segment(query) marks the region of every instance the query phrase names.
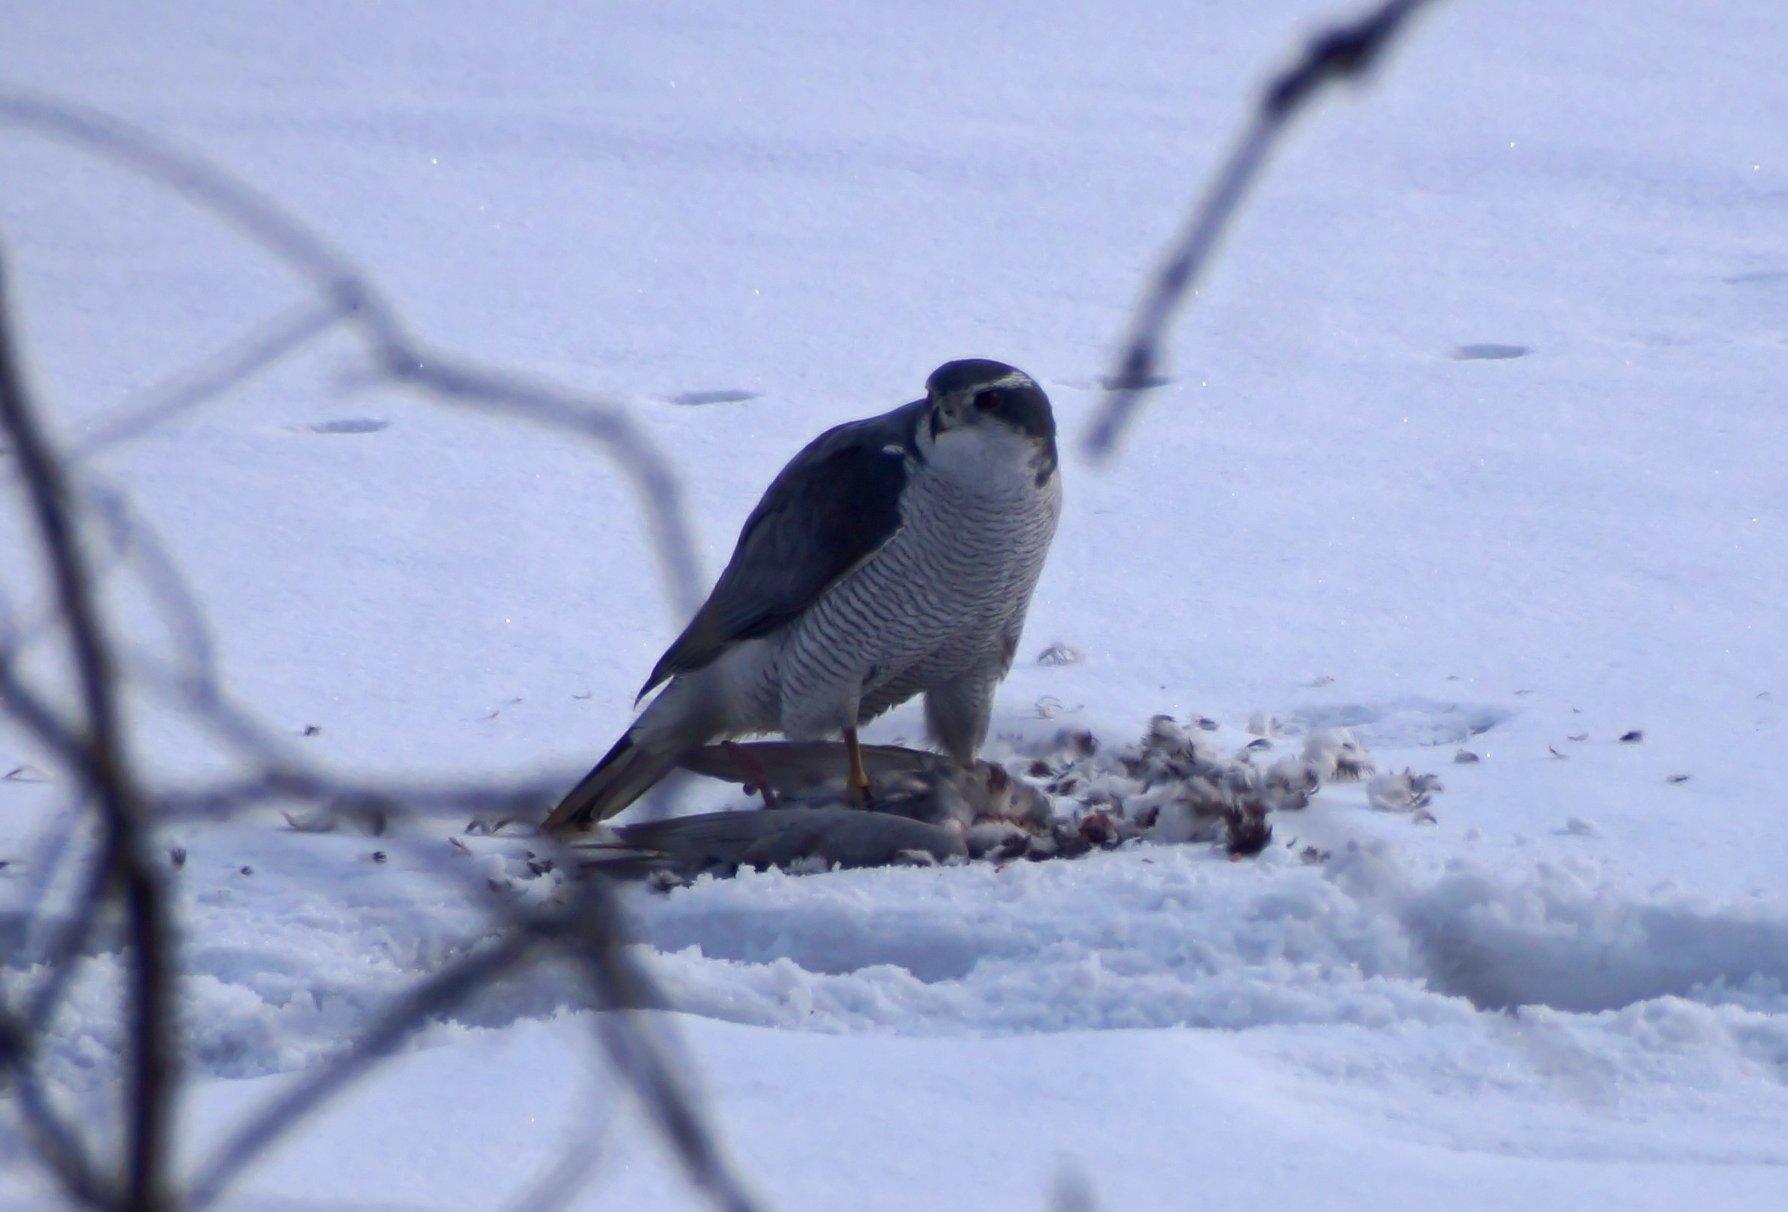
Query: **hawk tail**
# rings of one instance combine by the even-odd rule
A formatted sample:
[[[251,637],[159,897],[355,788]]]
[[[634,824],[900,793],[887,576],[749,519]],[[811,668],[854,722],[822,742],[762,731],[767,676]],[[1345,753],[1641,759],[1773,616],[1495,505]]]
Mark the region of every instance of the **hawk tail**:
[[[631,728],[571,791],[562,799],[545,820],[542,828],[548,833],[567,833],[587,830],[595,823],[618,813],[638,799],[676,765],[680,754],[655,752],[637,742]]]

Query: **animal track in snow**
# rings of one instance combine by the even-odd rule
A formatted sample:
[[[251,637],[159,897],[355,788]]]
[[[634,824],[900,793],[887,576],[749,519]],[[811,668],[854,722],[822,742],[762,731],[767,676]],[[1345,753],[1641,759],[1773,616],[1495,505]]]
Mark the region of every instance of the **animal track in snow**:
[[[1788,269],[1764,269],[1739,273],[1727,276],[1723,280],[1726,284],[1751,286],[1755,285],[1770,286],[1788,284]]]
[[[341,418],[304,425],[299,427],[304,432],[329,435],[353,435],[379,432],[389,427],[390,422],[382,419],[370,418]]]
[[[1532,347],[1516,344],[1494,343],[1471,343],[1455,347],[1450,356],[1455,360],[1507,360],[1523,357],[1533,352]]]
[[[1289,734],[1335,727],[1351,729],[1368,748],[1388,749],[1453,745],[1488,731],[1512,718],[1512,711],[1485,704],[1460,703],[1413,697],[1377,704],[1311,705],[1283,712],[1278,719],[1280,730]]]
[[[670,403],[681,406],[701,406],[719,404],[741,403],[760,398],[762,393],[741,389],[688,390],[665,398]]]

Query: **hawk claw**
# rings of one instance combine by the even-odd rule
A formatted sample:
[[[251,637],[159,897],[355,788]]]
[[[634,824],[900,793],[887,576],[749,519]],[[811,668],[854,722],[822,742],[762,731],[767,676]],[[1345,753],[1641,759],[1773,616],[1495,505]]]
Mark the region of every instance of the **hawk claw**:
[[[849,765],[846,783],[846,800],[858,808],[868,808],[872,800],[871,784],[865,768],[856,730],[848,727],[843,733]]]

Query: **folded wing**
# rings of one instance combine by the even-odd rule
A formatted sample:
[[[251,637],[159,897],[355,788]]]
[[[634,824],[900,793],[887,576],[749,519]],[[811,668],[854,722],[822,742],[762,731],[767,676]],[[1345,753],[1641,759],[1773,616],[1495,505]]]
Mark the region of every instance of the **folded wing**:
[[[917,401],[880,416],[835,427],[810,443],[780,472],[746,522],[730,560],[704,605],[657,663],[640,696],[671,677],[706,666],[736,643],[766,635],[794,620],[843,577],[877,554],[901,527],[899,500],[906,482],[909,458],[916,456],[914,434],[927,402]]]

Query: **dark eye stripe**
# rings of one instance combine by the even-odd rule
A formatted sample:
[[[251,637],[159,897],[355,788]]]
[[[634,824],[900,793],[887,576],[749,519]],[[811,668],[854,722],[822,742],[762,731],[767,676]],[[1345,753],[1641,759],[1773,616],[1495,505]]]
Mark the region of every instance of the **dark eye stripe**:
[[[1002,400],[1001,393],[995,389],[989,389],[976,394],[975,403],[980,410],[991,410],[999,406]]]

